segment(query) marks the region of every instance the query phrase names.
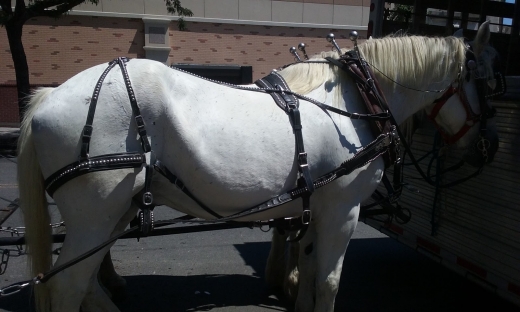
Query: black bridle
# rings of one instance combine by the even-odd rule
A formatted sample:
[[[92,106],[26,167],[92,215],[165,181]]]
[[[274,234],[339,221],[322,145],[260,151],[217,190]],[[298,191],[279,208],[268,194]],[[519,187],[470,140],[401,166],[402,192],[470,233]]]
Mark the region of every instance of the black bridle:
[[[404,88],[420,92],[429,93],[442,93],[441,97],[434,101],[435,104],[429,117],[441,135],[445,143],[449,145],[456,142],[476,124],[480,121],[480,130],[479,137],[472,147],[474,152],[482,156],[483,163],[473,174],[455,181],[445,184],[440,184],[432,179],[429,174],[424,173],[399,127],[396,130],[401,138],[401,142],[412,163],[416,168],[423,179],[429,184],[437,188],[445,188],[454,186],[464,182],[480,174],[484,163],[489,162],[489,152],[493,147],[492,140],[489,139],[489,134],[487,121],[496,115],[496,109],[489,106],[487,101],[492,98],[503,95],[506,91],[506,85],[504,77],[500,70],[498,59],[494,60],[493,68],[495,87],[490,89],[488,77],[482,74],[477,67],[477,60],[470,44],[466,44],[466,57],[465,64],[461,65],[457,78],[445,90],[419,90],[403,85],[389,77],[370,63],[371,67],[375,69],[388,80]],[[445,103],[454,95],[457,95],[466,112],[466,124],[456,133],[450,136],[435,120],[435,118]],[[475,81],[478,94],[480,113],[476,114],[472,109],[469,103],[463,87],[464,81],[469,82],[472,77]],[[464,162],[462,159],[458,164],[443,171],[444,172],[451,171],[460,168]],[[464,77],[462,65],[466,70],[466,74]]]

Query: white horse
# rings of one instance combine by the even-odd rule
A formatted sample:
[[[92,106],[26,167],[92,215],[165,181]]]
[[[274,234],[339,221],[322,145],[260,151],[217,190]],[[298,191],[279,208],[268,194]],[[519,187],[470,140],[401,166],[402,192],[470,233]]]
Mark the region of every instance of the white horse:
[[[147,130],[153,153],[147,153],[147,159],[157,158],[180,179],[197,200],[224,216],[236,213],[294,188],[299,173],[293,131],[287,114],[276,105],[269,94],[236,89],[203,80],[152,61],[136,59],[126,65]],[[45,272],[51,267],[49,222],[43,180],[62,168],[78,160],[81,149],[81,136],[94,86],[107,65],[103,64],[83,71],[55,89],[41,89],[33,96],[22,126],[19,144],[19,181],[21,204],[27,228],[26,236],[33,274]],[[345,250],[357,223],[360,203],[372,193],[380,182],[385,167],[380,157],[372,162],[326,186],[315,191],[311,199],[312,221],[302,241],[303,246],[313,246],[301,252],[299,261],[300,277],[296,311],[333,311]],[[469,81],[457,79],[466,75],[466,47],[460,38],[399,37],[368,41],[360,47],[363,55],[371,64],[402,84],[418,90],[444,89],[463,81],[458,87],[466,96],[474,112],[479,113],[480,109],[474,76],[491,76],[492,49],[488,47],[489,28],[487,22],[481,28],[472,47],[480,67],[471,70]],[[121,232],[138,210],[131,198],[141,196],[145,181],[145,169],[133,168],[88,173],[70,180],[57,189],[53,196],[67,225],[67,236],[55,266],[70,260]],[[316,178],[332,170],[374,139],[367,121],[354,120],[326,111],[302,99],[300,108],[304,139],[312,176]],[[46,283],[35,286],[38,309],[44,311],[88,311],[114,311],[118,310],[101,288],[95,276],[109,245],[92,256],[57,274]],[[90,146],[90,156],[137,151],[142,151],[126,89],[119,67],[114,69],[107,75],[99,96]],[[329,105],[352,112],[365,112],[364,105],[352,79],[334,65],[302,62],[279,71],[292,90]],[[389,80],[379,79],[398,124],[421,109],[429,109],[439,94],[398,88]],[[160,174],[155,174],[151,186],[154,204],[169,206],[188,214],[204,218],[215,218]],[[448,133],[455,133],[465,124],[466,114],[460,96],[451,96],[435,120]],[[245,219],[262,220],[301,215],[302,203],[298,200]],[[470,146],[479,135],[479,128],[475,125],[457,143],[461,146]],[[337,52],[327,52],[315,58],[339,57]]]
[[[456,56],[450,62],[450,53],[440,54],[441,59],[430,63],[431,59],[424,54],[432,53],[435,49],[430,45],[433,41],[425,41],[412,37],[388,37],[382,40],[370,40],[365,45],[359,46],[363,54],[378,69],[375,73],[377,78],[382,85],[393,114],[398,116],[409,117],[404,120],[399,117],[401,130],[409,144],[414,131],[419,127],[415,120],[425,121],[427,117],[431,117],[431,113],[435,106],[431,101],[440,96],[417,91],[418,89],[427,90],[434,90],[437,86],[444,90],[448,80],[439,80],[438,76],[424,77],[431,69],[420,70],[417,65],[422,64],[450,72],[449,67],[460,61]],[[300,269],[301,265],[314,266],[316,259],[308,253],[314,241],[309,234],[300,242],[287,242],[288,238],[294,238],[297,233],[288,231],[280,232],[274,230],[273,234],[271,248],[267,262],[265,278],[268,286],[277,293],[281,293],[291,302],[296,301],[300,289],[305,288],[299,285],[300,281],[306,282],[309,288],[313,288],[312,283],[316,276],[304,276],[309,272],[306,268]],[[472,43],[474,53],[482,67],[476,71],[481,75],[485,75],[487,83],[492,90],[496,88],[496,80],[492,77],[494,69],[490,67],[498,56],[496,51],[488,45],[490,35],[487,21],[480,28],[475,39]],[[450,134],[445,137],[449,139],[466,127],[456,119],[439,119],[435,118],[434,122],[439,130]],[[472,146],[460,141],[457,147],[468,152],[463,159],[470,164],[477,167],[481,166],[481,160]],[[398,110],[416,108],[400,105],[408,99],[416,98],[422,103],[431,104],[425,106],[419,105],[424,108],[411,116],[408,111],[399,116]],[[495,153],[498,146],[498,136],[496,136],[496,126],[493,121],[487,125],[491,132]],[[458,109],[450,113],[452,117],[463,113],[464,106],[459,104],[450,104],[452,109]],[[477,95],[473,86],[466,85],[464,91],[469,98],[474,99]],[[463,37],[462,30],[458,30],[453,36],[459,38]],[[384,57],[385,52],[393,56],[389,58]],[[404,70],[399,66],[408,66],[408,71]],[[304,299],[300,295],[297,305]],[[466,120],[466,124],[471,126],[471,121]],[[342,270],[339,266],[338,278]],[[408,45],[402,42],[408,40]],[[438,48],[444,49],[443,45]]]

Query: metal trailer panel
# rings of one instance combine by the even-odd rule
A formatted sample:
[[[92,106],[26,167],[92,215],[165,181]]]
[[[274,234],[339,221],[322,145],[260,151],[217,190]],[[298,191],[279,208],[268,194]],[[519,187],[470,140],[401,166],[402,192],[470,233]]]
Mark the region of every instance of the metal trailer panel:
[[[400,202],[402,207],[410,209],[412,217],[408,224],[400,224],[384,217],[362,220],[377,229],[424,254],[520,306],[520,147],[520,77],[508,77],[508,94],[501,99],[492,102],[497,109],[496,121],[500,139],[499,149],[493,163],[485,167],[480,175],[452,188],[442,190],[438,193],[439,199],[434,211],[435,188],[425,182],[413,166],[405,166],[404,172],[405,182],[420,192],[410,191],[411,187],[405,187]],[[424,155],[432,149],[435,131],[431,125],[417,131],[413,138],[412,149],[417,158]],[[462,168],[443,176],[442,183],[453,181],[473,173],[475,169],[464,165]],[[460,152],[450,148],[446,152],[445,168],[455,163]],[[421,168],[426,171],[428,166],[429,157],[421,162]],[[384,186],[380,186],[380,191],[385,192]],[[407,157],[405,163],[410,162]]]

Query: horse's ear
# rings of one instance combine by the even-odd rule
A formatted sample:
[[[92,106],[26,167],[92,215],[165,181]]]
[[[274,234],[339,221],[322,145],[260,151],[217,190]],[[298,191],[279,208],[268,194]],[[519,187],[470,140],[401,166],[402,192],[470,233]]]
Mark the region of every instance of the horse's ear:
[[[479,55],[482,51],[488,44],[490,39],[490,34],[489,21],[486,21],[480,26],[476,36],[473,43],[474,43],[474,51],[476,55]]]
[[[453,35],[455,37],[462,38],[463,36],[463,29],[461,28],[457,30]]]

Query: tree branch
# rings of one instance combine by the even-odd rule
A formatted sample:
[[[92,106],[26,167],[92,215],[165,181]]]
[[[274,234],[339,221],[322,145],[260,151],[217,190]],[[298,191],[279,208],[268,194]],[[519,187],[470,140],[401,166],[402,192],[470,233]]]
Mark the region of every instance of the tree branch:
[[[27,12],[28,18],[30,18],[38,16],[57,17],[69,11],[74,7],[86,1],[84,0],[75,0],[71,1],[55,0],[47,0],[45,1],[36,1],[27,8]],[[54,10],[50,8],[55,7]]]
[[[178,29],[181,30],[185,30],[186,28],[185,21],[183,17],[188,16],[188,17],[193,16],[193,12],[189,9],[185,8],[181,6],[180,0],[165,0],[166,5],[168,13],[172,14],[176,14],[176,12],[179,17],[178,22]]]

